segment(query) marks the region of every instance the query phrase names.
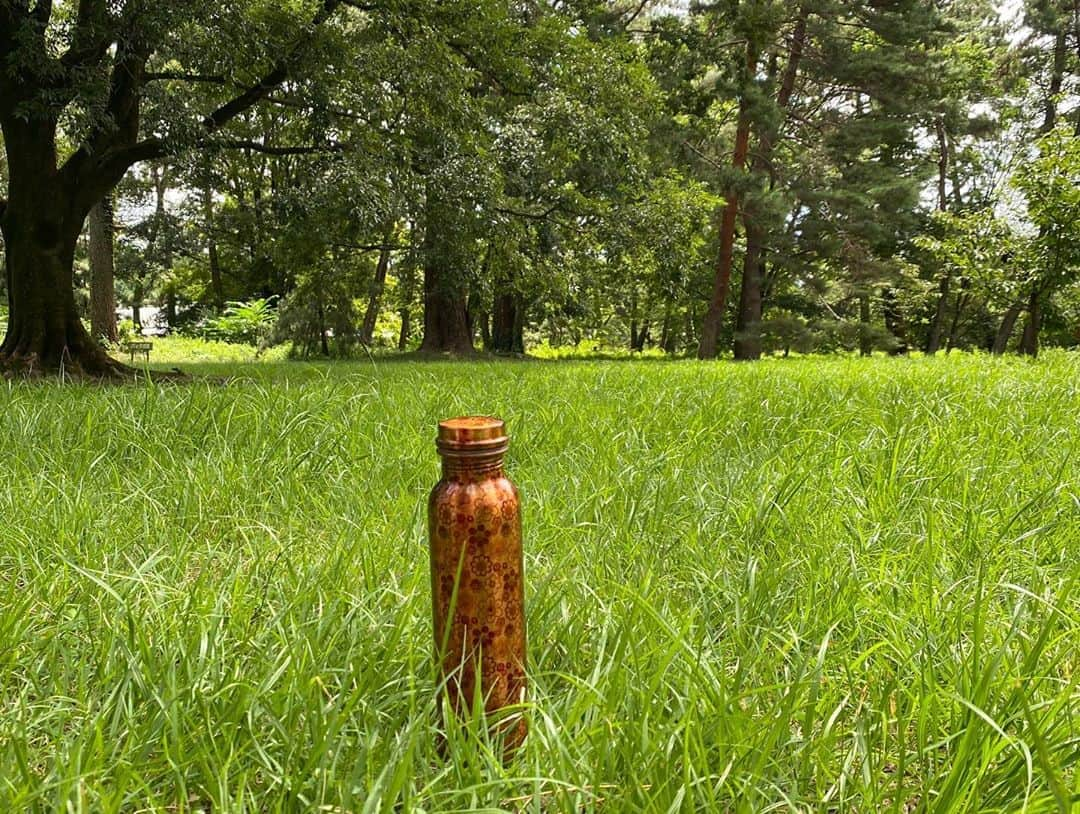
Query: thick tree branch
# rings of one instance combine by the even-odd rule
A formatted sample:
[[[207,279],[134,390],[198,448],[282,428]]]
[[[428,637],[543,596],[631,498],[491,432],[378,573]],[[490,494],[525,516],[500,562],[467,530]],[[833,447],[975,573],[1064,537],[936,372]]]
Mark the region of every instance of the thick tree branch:
[[[272,105],[304,111],[315,109],[343,119],[371,124],[370,119],[346,109],[337,106],[324,104],[316,105],[279,96],[268,96],[265,101]]]
[[[169,154],[174,146],[163,139],[154,137],[137,141],[139,104],[142,85],[146,82],[145,67],[151,48],[129,41],[118,51],[114,64],[109,103],[109,111],[117,128],[114,132],[99,131],[68,159],[62,171],[80,192],[79,207],[88,209],[109,189],[117,183],[130,166],[139,162],[161,158]],[[324,0],[319,10],[298,40],[284,57],[272,66],[263,78],[204,117],[201,122],[207,136],[255,105],[286,80],[319,28],[341,4],[343,0]],[[104,0],[83,0],[79,7],[95,5]],[[201,139],[200,146],[211,143]]]
[[[206,116],[202,123],[208,132],[213,132],[260,101],[287,79],[297,58],[303,53],[319,26],[326,21],[343,0],[325,0],[308,27],[308,33],[298,41],[284,58],[275,64],[262,79]]]
[[[198,83],[224,85],[230,84],[226,77],[221,75],[199,74],[193,74],[175,71],[166,71],[162,72],[146,72],[143,77],[145,81],[177,81],[191,83]]]
[[[76,20],[71,39],[71,46],[60,58],[60,65],[69,70],[76,69],[99,63],[105,56],[114,37],[115,32],[109,24],[105,0],[80,0],[76,16]]]
[[[557,202],[546,209],[538,212],[531,212],[513,209],[508,207],[494,207],[493,209],[498,213],[529,220],[540,221],[545,221],[550,220],[552,215],[559,210],[565,211],[562,202]]]
[[[349,145],[336,142],[331,142],[320,145],[293,145],[281,146],[267,145],[260,142],[249,140],[208,140],[201,143],[207,146],[212,146],[230,149],[244,149],[263,154],[281,156],[343,152],[348,149]]]
[[[126,36],[120,39],[113,62],[106,110],[108,114],[86,139],[81,147],[72,154],[61,169],[61,173],[74,189],[75,217],[89,210],[122,176],[126,169],[114,168],[107,159],[115,145],[134,144],[138,138],[140,97],[145,66],[152,49],[139,39],[133,22]]]
[[[388,243],[360,244],[336,242],[327,244],[334,248],[341,248],[364,252],[371,251],[403,251],[413,247],[409,244],[394,244]]]
[[[621,12],[622,20],[622,26],[627,29],[644,11],[650,0],[641,0],[641,1],[636,8],[631,8]],[[629,15],[627,17],[627,11],[629,11]]]

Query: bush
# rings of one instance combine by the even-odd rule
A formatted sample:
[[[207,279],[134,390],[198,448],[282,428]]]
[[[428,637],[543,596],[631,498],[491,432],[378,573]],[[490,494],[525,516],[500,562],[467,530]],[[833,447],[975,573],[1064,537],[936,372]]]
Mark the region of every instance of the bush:
[[[273,334],[274,343],[291,342],[293,357],[308,358],[314,356],[328,356],[334,358],[350,358],[357,345],[357,324],[360,318],[359,309],[349,290],[351,283],[314,275],[301,280],[293,291],[282,301],[279,320]]]
[[[273,304],[274,297],[238,302],[229,302],[221,314],[207,317],[195,325],[191,332],[195,337],[235,344],[259,345],[269,336],[278,316]]]

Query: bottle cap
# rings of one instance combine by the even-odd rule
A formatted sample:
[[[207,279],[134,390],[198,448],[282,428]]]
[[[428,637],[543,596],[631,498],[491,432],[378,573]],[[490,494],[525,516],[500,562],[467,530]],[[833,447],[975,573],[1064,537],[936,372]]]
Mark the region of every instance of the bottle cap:
[[[485,416],[465,416],[439,421],[436,443],[439,452],[488,454],[506,451],[509,442],[504,421],[498,418]]]

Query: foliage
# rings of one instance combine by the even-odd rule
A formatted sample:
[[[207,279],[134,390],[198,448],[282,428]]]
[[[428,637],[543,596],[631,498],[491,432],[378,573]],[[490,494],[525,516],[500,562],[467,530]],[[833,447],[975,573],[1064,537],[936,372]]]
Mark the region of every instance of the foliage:
[[[346,358],[357,349],[357,335],[360,312],[355,296],[361,289],[361,282],[370,272],[369,266],[353,259],[336,259],[336,255],[312,258],[295,277],[294,286],[281,303],[280,318],[271,336],[274,342],[290,342],[293,354],[302,357],[317,355]]]
[[[1022,235],[1016,234],[1008,222],[998,217],[990,208],[959,212],[936,212],[932,217],[932,228],[915,238],[914,244],[934,258],[949,274],[958,278],[998,307],[1004,307],[1019,297],[1032,279],[1029,263],[1029,243]]]
[[[235,344],[258,345],[267,338],[277,319],[273,298],[265,298],[241,302],[229,302],[221,314],[209,315],[191,329],[191,333],[200,338]]]
[[[1080,139],[1062,126],[1045,135],[1037,145],[1038,155],[1022,164],[1013,178],[1014,185],[1025,195],[1028,216],[1037,233],[1029,242],[1027,258],[1031,265],[1031,274],[1047,287],[1056,288],[1080,275]]]
[[[128,342],[141,340],[143,338],[133,320],[129,319],[123,319],[118,322],[117,330],[119,347]]]
[[[1068,248],[1050,225],[1070,222],[1069,166],[1050,167],[1048,150],[1067,161],[1080,115],[1075,10],[1068,3],[1027,0],[1012,20],[988,0],[888,4],[822,0],[631,6],[614,2],[401,4],[305,0],[275,7],[259,2],[173,6],[87,0],[82,14],[70,3],[17,4],[1,15],[6,152],[50,138],[10,138],[35,121],[57,137],[56,162],[73,217],[133,164],[118,186],[117,291],[125,305],[158,304],[174,329],[230,302],[280,298],[282,318],[274,335],[300,355],[350,356],[370,303],[382,346],[415,347],[432,310],[460,319],[472,342],[499,351],[594,342],[684,355],[696,351],[727,247],[731,272],[719,333],[723,346],[753,338],[764,350],[927,347],[938,334],[951,347],[987,347],[1002,317],[1047,307],[1048,339],[1057,344],[1076,329],[1062,295],[1073,278]],[[80,249],[73,277],[79,308],[85,308],[86,275]],[[1030,152],[1040,135],[1056,141],[1039,160]],[[946,243],[964,252],[963,234],[983,248],[961,259]],[[0,176],[32,163],[9,155]],[[727,203],[737,217],[734,229],[721,229]],[[734,161],[739,132],[745,136],[746,159]],[[45,170],[26,190],[53,179]]]

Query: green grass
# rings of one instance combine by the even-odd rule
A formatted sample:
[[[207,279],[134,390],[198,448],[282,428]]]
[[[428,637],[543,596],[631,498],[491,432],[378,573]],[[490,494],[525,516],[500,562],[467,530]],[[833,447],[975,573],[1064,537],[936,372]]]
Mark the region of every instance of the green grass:
[[[752,365],[646,362],[529,362],[192,365],[189,370],[237,374],[231,384],[113,386],[0,385],[2,487],[0,494],[0,811],[168,812],[433,811],[1071,811],[1080,806],[1080,428],[1080,357],[1051,352],[1035,363],[985,358],[776,360]],[[509,464],[524,496],[531,688],[529,740],[515,761],[501,767],[478,726],[451,727],[447,759],[438,750],[423,505],[438,472],[433,440],[436,419],[468,411],[500,414],[513,432]]]

